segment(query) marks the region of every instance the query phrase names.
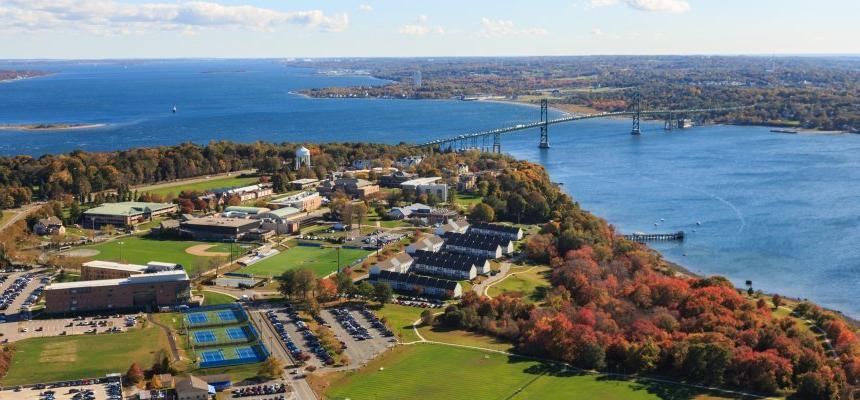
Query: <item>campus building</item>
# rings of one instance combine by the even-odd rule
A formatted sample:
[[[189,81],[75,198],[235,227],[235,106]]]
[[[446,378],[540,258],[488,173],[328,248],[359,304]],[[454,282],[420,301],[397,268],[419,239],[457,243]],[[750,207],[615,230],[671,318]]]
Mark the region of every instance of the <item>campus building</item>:
[[[298,231],[300,224],[298,220],[301,215],[301,211],[299,209],[292,207],[283,207],[258,215],[257,218],[261,220],[261,228],[263,229],[272,231],[278,234],[286,234],[296,232]]]
[[[490,265],[488,260],[480,257],[463,254],[440,252],[417,251],[412,254],[413,262],[410,271],[415,273],[431,275],[448,279],[461,280],[470,280],[475,278],[479,274],[486,274],[490,272]]]
[[[474,233],[459,234],[457,233],[447,233],[444,238],[445,242],[444,249],[449,252],[472,255],[490,259],[496,259],[501,257],[505,254],[509,254],[513,252],[513,242],[508,239],[496,236],[491,236]]]
[[[419,176],[414,173],[410,173],[403,171],[397,171],[390,174],[386,175],[380,177],[378,181],[380,186],[390,188],[399,188],[402,183],[416,178]]]
[[[94,260],[82,264],[80,270],[80,280],[84,281],[127,278],[133,275],[177,270],[181,270],[182,266],[178,264],[151,261],[146,265],[128,264],[106,261]]]
[[[58,283],[51,284],[45,288],[46,312],[50,314],[110,310],[154,310],[160,307],[186,304],[190,298],[190,281],[188,275],[181,270],[132,275],[126,278]]]
[[[523,231],[518,227],[500,224],[484,223],[473,223],[469,229],[469,232],[471,232],[483,235],[496,236],[502,237],[513,241],[517,241],[523,239]]]
[[[428,196],[433,196],[440,201],[447,201],[448,197],[448,186],[444,183],[437,183],[442,177],[427,177],[425,178],[419,178],[406,181],[400,185],[404,192],[413,193],[416,195],[424,194]]]
[[[315,188],[321,184],[321,182],[319,179],[306,178],[294,180],[289,182],[289,185],[292,190],[302,190],[311,189]]]
[[[445,299],[454,298],[458,298],[462,296],[462,288],[459,282],[449,280],[417,275],[408,273],[400,273],[386,270],[382,270],[369,276],[372,283],[387,283],[393,290],[428,297],[435,297]]]
[[[406,247],[406,253],[412,254],[418,251],[437,252],[441,250],[444,244],[444,240],[440,236],[432,235],[424,235],[419,238],[413,243]]]
[[[176,212],[178,208],[177,204],[165,203],[127,202],[122,202],[118,203],[105,203],[99,206],[85,211],[82,218],[82,225],[86,228],[90,228],[94,229],[106,225],[110,225],[123,227],[127,227],[150,221],[156,217]]]
[[[339,178],[333,180],[327,181],[317,187],[317,191],[322,195],[328,196],[337,191],[341,191],[347,195],[354,198],[365,198],[379,191],[379,186],[365,179],[353,178]]]
[[[61,235],[65,233],[65,228],[62,221],[58,217],[54,216],[50,216],[50,217],[39,219],[33,227],[33,232],[37,235]]]
[[[297,209],[306,212],[313,211],[321,207],[322,199],[318,192],[310,191],[302,191],[302,192],[270,201],[267,205],[272,209],[277,209],[289,207]]]
[[[238,197],[243,202],[265,197],[273,194],[272,184],[256,184],[247,186],[221,189],[217,189],[213,191],[217,197],[223,200],[233,197]]]
[[[232,218],[254,218],[263,213],[270,211],[268,208],[262,207],[240,206],[227,206],[222,214],[223,217]]]
[[[254,219],[220,218],[210,217],[203,218],[192,218],[186,221],[181,222],[180,227],[181,232],[191,235],[195,240],[212,241],[233,241],[241,239],[247,234],[255,229],[260,228],[261,224],[260,220]]]
[[[439,236],[443,236],[448,233],[466,233],[470,225],[465,219],[452,219],[447,223],[440,226],[436,228],[435,233]]]
[[[404,273],[408,272],[413,264],[414,260],[408,253],[399,253],[384,261],[372,266],[370,272],[372,273],[376,273],[383,270]]]

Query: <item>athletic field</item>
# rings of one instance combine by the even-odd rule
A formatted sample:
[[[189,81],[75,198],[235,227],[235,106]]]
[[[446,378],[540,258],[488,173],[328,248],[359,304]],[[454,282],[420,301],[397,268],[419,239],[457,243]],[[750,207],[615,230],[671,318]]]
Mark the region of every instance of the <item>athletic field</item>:
[[[571,371],[565,371],[547,364],[501,354],[434,344],[415,344],[390,350],[358,371],[339,374],[332,377],[332,383],[326,393],[328,399],[377,400],[414,399],[435,400],[493,400],[497,399],[586,400],[639,400],[680,399],[699,400],[724,398],[710,396],[705,393],[685,387],[641,381],[619,380],[601,375],[585,375]]]
[[[230,244],[190,241],[161,240],[132,236],[80,248],[95,251],[88,258],[107,261],[123,261],[129,263],[145,265],[148,261],[158,261],[182,264],[187,271],[193,271],[201,260],[213,257],[229,258],[230,252]],[[233,244],[233,252],[238,255],[245,251],[237,244]]]
[[[166,196],[170,194],[176,196],[182,191],[192,191],[203,192],[214,189],[241,186],[245,186],[255,184],[260,180],[256,177],[223,177],[208,180],[193,182],[178,182],[174,185],[164,186],[149,190],[145,188],[138,189],[139,193],[148,193],[158,195]]]
[[[338,257],[336,249],[307,246],[297,246],[290,249],[241,269],[236,272],[261,277],[278,276],[288,270],[304,267],[309,268],[321,277],[337,271],[337,263]],[[348,266],[353,262],[372,253],[368,251],[359,249],[348,249],[344,248],[340,250],[341,268]]]

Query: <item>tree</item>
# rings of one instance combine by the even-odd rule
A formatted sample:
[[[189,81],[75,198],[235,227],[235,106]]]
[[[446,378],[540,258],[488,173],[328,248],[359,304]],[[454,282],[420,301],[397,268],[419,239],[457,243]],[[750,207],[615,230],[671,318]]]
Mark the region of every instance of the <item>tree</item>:
[[[778,294],[774,294],[772,297],[772,302],[775,309],[778,309],[782,304],[782,297]]]
[[[284,367],[283,363],[277,358],[270,356],[260,367],[257,375],[270,379],[274,379],[280,376]]]
[[[68,223],[71,224],[77,223],[82,213],[79,202],[76,200],[74,200],[70,207]]]
[[[393,291],[391,287],[386,283],[378,283],[374,285],[374,291],[373,296],[375,300],[381,303],[386,303],[390,302],[393,297]]]
[[[132,385],[137,385],[141,383],[144,379],[144,373],[140,366],[136,363],[132,363],[125,375],[125,381]]]
[[[371,283],[366,280],[360,282],[356,287],[357,294],[365,298],[370,298],[374,293],[374,287]]]
[[[356,288],[352,278],[351,277],[348,269],[343,269],[336,274],[335,279],[338,293],[350,294],[354,292]]]
[[[434,314],[430,309],[426,309],[422,311],[421,316],[421,324],[425,326],[432,326],[434,321]]]
[[[797,400],[838,400],[840,391],[838,386],[834,379],[829,378],[818,372],[809,372],[800,376],[798,380],[798,386],[795,394],[791,398]]]
[[[495,219],[495,212],[492,207],[482,202],[474,206],[470,213],[469,217],[472,221],[479,222],[493,222]]]

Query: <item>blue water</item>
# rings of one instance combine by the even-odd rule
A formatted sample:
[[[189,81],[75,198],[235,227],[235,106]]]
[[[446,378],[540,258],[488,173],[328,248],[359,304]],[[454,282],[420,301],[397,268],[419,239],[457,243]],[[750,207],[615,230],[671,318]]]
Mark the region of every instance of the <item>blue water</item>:
[[[551,150],[537,150],[537,131],[503,137],[503,150],[519,157],[542,163],[584,207],[609,220],[622,231],[668,232],[684,229],[688,235],[686,242],[654,245],[667,257],[700,274],[723,274],[740,286],[748,279],[759,289],[810,299],[860,318],[860,305],[852,297],[860,279],[860,205],[854,201],[860,197],[860,135],[790,135],[769,133],[768,128],[713,126],[664,133],[659,124],[645,123],[642,137],[631,137],[629,120],[592,120],[550,127]],[[384,83],[368,77],[333,77],[316,75],[312,70],[290,69],[274,61],[175,61],[163,62],[52,64],[24,65],[29,68],[58,70],[56,75],[0,85],[0,124],[58,122],[108,123],[105,128],[56,132],[0,132],[0,155],[67,152],[73,149],[100,150],[225,139],[237,141],[348,141],[407,142],[535,120],[538,112],[530,107],[485,102],[309,99],[289,92],[306,87]],[[180,109],[176,115],[169,112],[174,103]],[[215,70],[232,72],[202,73]]]

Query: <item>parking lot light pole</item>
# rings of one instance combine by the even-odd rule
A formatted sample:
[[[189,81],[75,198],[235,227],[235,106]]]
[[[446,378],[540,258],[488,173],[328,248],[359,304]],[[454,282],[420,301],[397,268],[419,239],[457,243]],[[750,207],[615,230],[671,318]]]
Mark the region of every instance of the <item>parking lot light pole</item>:
[[[118,242],[120,253],[120,261],[121,263],[124,262],[123,253],[123,248],[124,242],[120,241]]]

